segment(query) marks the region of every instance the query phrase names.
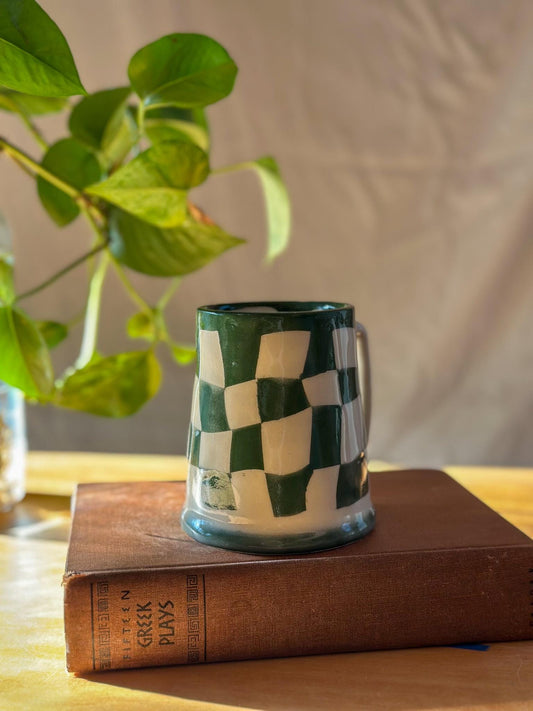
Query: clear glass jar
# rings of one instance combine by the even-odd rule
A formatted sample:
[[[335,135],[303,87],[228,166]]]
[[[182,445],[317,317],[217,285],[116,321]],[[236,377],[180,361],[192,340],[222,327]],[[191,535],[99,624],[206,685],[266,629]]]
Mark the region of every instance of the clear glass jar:
[[[27,443],[25,417],[25,406],[23,394],[17,389],[0,382],[0,512],[9,511],[15,504],[23,499],[25,494],[25,478]]]

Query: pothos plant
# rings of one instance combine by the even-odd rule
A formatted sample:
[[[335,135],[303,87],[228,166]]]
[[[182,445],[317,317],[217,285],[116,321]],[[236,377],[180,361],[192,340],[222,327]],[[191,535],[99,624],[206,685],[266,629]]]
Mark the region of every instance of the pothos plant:
[[[163,343],[181,365],[195,358],[194,348],[176,342],[168,330],[164,310],[182,278],[244,241],[227,233],[194,203],[189,192],[206,181],[210,175],[249,168],[258,174],[266,201],[269,261],[281,253],[288,244],[291,206],[275,160],[266,157],[212,170],[209,160],[210,140],[205,108],[231,94],[238,68],[226,50],[212,38],[197,34],[169,34],[139,49],[129,61],[126,85],[88,94],[82,84],[67,42],[57,25],[34,0],[0,0],[0,109],[18,115],[43,153],[35,159],[1,136],[0,152],[36,180],[38,196],[47,213],[60,228],[81,217],[87,222],[92,242],[78,258],[42,283],[20,294],[15,289],[11,254],[0,255],[0,379],[24,392],[29,399],[104,416],[119,417],[132,414],[157,392],[162,378],[155,347]],[[23,301],[83,264],[88,267],[89,277],[80,352],[75,364],[56,379],[49,351],[69,335],[69,325],[55,321],[34,321],[21,307]],[[103,283],[110,269],[115,271],[137,310],[127,323],[128,336],[147,340],[147,347],[105,357],[96,348]],[[68,135],[50,146],[35,121],[41,115],[61,111],[68,112]],[[150,305],[130,282],[127,269],[167,280],[158,303]]]

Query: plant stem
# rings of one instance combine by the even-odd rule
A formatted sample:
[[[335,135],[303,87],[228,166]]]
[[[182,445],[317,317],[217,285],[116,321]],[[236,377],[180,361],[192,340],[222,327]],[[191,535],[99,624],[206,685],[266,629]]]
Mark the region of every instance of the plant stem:
[[[4,101],[7,101],[10,108],[22,121],[30,133],[42,149],[46,150],[49,146],[43,135],[27,114],[19,107],[17,103],[8,96],[4,95]]]
[[[140,138],[144,132],[144,119],[145,109],[143,101],[140,101],[137,111],[137,122]]]
[[[72,198],[79,201],[82,197],[80,191],[62,180],[48,171],[22,151],[2,138],[0,138],[0,152],[4,152],[19,164],[31,170],[34,175],[38,175]]]
[[[110,260],[116,272],[126,291],[134,303],[143,311],[151,314],[152,310],[149,305],[136,290],[131,283],[120,264],[110,252],[109,254]],[[104,235],[101,227],[99,226],[88,208],[82,207],[81,209],[96,236],[100,239],[105,240],[106,246],[109,242],[109,238]]]
[[[110,260],[116,272],[126,291],[134,303],[143,311],[152,314],[152,309],[149,305],[136,290],[125,273],[121,265],[111,253],[109,253]],[[109,244],[109,238],[104,234],[102,229],[97,223],[90,211],[87,207],[81,206],[82,212],[86,218],[95,234],[100,240],[104,240],[106,245]]]
[[[32,136],[42,149],[46,151],[50,147],[41,132],[28,116],[22,113],[18,113],[24,124]]]
[[[80,205],[80,209],[96,237],[98,243],[102,243],[106,246],[109,242],[109,238],[105,233],[103,228],[98,224],[93,214],[93,209],[91,209],[86,205]]]
[[[95,351],[103,283],[109,265],[110,257],[109,253],[105,251],[102,256],[93,276],[90,283],[85,319],[84,329],[81,348],[76,364],[77,369],[83,368],[91,359]]]
[[[80,204],[80,210],[94,233],[96,245],[93,252],[106,248],[98,265],[90,277],[88,298],[85,313],[85,319],[80,353],[76,362],[76,368],[82,368],[90,361],[95,351],[100,311],[101,298],[104,280],[111,258],[111,254],[107,249],[109,242],[109,238],[103,227],[99,225],[93,213],[95,210],[94,206],[86,204]]]
[[[106,243],[99,244],[99,245],[87,253],[78,258],[56,273],[51,277],[35,287],[17,296],[15,301],[18,302],[39,292],[56,281],[67,273],[81,264],[88,259],[92,257],[106,247]]]
[[[143,311],[152,314],[152,309],[149,305],[135,289],[128,278],[119,262],[111,255],[113,266],[126,291],[134,303]]]
[[[173,295],[181,282],[181,277],[174,277],[169,286],[158,301],[157,306],[159,310],[164,310]]]
[[[14,163],[25,173],[30,177],[35,180],[35,175],[33,171],[29,169],[26,165],[22,163],[15,158],[13,158]]]
[[[213,174],[223,174],[252,168],[252,164],[251,160],[246,162],[243,162],[215,169],[210,172]]]

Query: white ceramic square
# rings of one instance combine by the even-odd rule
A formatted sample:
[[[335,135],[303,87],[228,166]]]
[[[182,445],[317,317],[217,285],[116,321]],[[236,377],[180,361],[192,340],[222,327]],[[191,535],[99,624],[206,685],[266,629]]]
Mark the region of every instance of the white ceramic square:
[[[272,507],[267,486],[265,473],[261,470],[241,470],[243,471],[233,472],[231,476],[231,480],[236,504],[237,514],[240,518],[248,519],[255,524],[260,526],[261,524],[271,522],[274,518]]]
[[[199,455],[199,469],[210,469],[225,473],[230,473],[230,461],[232,437],[232,432],[229,430],[220,432],[210,433],[203,431],[201,435]]]
[[[224,387],[225,383],[224,368],[218,331],[199,330],[198,337],[199,369],[199,376],[200,380],[219,387]]]
[[[335,466],[324,468],[314,470],[309,481],[306,492],[306,508],[311,516],[314,514],[321,519],[325,513],[332,513],[336,511],[337,507],[337,486],[338,482],[339,466]]]
[[[281,475],[293,473],[300,470],[310,463],[310,452],[312,421],[312,408],[308,408],[300,412],[282,419],[261,423],[264,467],[266,473]]]
[[[252,380],[227,387],[224,392],[226,415],[230,429],[236,429],[260,423],[260,416],[258,407],[257,390],[257,380]]]
[[[199,403],[199,380],[197,376],[195,376],[192,399],[191,414],[191,421],[193,425],[197,430],[201,430],[201,425]]]
[[[306,395],[309,402],[312,406],[335,405],[342,405],[339,386],[338,375],[338,370],[331,370],[303,380],[303,384]]]
[[[338,370],[357,366],[356,353],[356,333],[354,328],[340,328],[332,331],[332,335],[334,347],[336,367]]]
[[[307,331],[283,331],[263,335],[261,339],[260,348],[256,371],[256,378],[299,378],[304,369],[311,334]]]
[[[357,435],[356,424],[355,406],[359,404],[357,399],[344,405],[342,408],[341,443],[341,463],[349,463],[356,459],[362,450],[359,446]]]
[[[189,463],[187,481],[187,497],[198,505],[201,505],[201,483],[202,479],[197,468]]]

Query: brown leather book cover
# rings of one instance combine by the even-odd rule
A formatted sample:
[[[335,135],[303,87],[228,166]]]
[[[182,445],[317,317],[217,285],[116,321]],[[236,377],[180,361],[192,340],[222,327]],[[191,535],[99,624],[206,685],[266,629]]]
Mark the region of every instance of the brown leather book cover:
[[[178,523],[185,493],[184,482],[156,482],[79,485],[73,504],[73,520],[64,580],[67,669],[74,672],[90,672],[108,669],[435,645],[532,639],[533,633],[532,597],[533,542],[444,473],[431,470],[408,470],[370,474],[371,490],[377,518],[375,530],[365,538],[341,548],[302,555],[253,556],[202,545],[185,536]]]

